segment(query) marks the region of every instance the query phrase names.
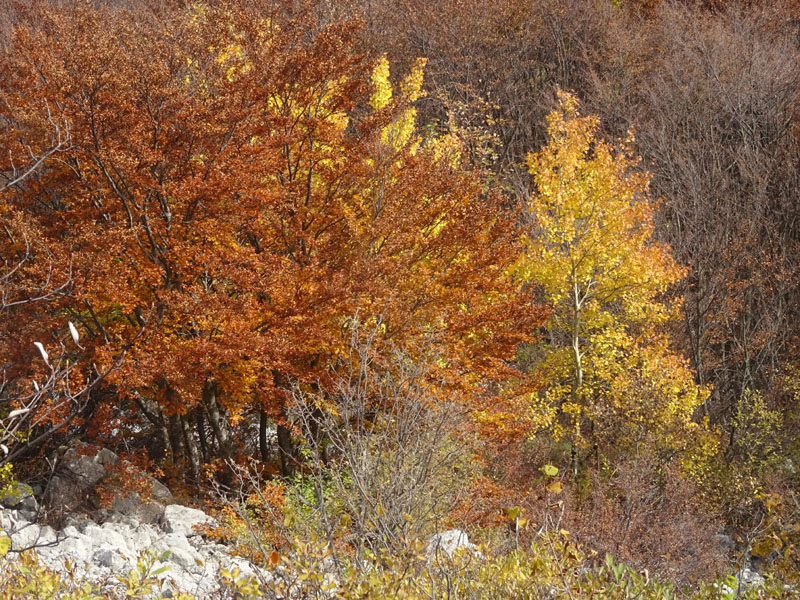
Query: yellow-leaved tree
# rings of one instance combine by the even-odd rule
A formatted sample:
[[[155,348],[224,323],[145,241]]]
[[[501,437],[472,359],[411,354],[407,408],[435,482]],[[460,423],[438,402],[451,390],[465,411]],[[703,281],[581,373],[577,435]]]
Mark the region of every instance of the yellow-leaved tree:
[[[685,448],[699,427],[691,419],[696,408],[703,403],[708,391],[696,385],[684,359],[672,352],[661,328],[678,314],[659,296],[683,275],[667,247],[652,240],[654,203],[648,195],[649,175],[636,168],[638,161],[630,151],[630,139],[617,149],[598,137],[596,118],[579,116],[577,98],[562,92],[558,109],[548,116],[549,143],[541,152],[529,156],[528,162],[535,186],[527,207],[530,224],[517,274],[539,287],[554,310],[539,344],[528,349],[529,367],[542,373],[543,389],[528,404],[539,414],[537,422],[558,439],[567,438],[572,444],[573,469],[590,454],[599,458],[626,451],[647,449],[671,453]]]

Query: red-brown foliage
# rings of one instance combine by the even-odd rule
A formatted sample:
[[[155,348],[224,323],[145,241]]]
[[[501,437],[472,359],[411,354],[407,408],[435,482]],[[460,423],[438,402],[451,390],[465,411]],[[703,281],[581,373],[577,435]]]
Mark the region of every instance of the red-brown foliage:
[[[5,339],[41,338],[56,315],[67,315],[82,327],[88,360],[104,366],[125,350],[128,358],[112,380],[118,401],[97,414],[106,433],[135,414],[160,436],[162,448],[184,458],[195,477],[203,459],[234,456],[241,445],[232,428],[254,408],[283,426],[282,450],[288,436],[283,409],[287,381],[324,382],[327,369],[344,347],[343,333],[350,318],[383,321],[384,334],[398,342],[422,334],[435,338],[453,385],[468,386],[498,376],[516,346],[540,321],[540,312],[505,273],[516,252],[514,221],[499,195],[485,190],[476,176],[461,172],[453,144],[387,145],[381,131],[403,109],[402,99],[377,112],[367,110],[371,64],[353,50],[355,27],[340,23],[321,24],[310,11],[265,13],[257,6],[235,2],[186,8],[116,9],[76,3],[36,10],[16,27],[0,63],[2,83],[3,160],[48,146],[49,118],[69,124],[72,145],[32,177],[5,193],[5,201],[39,229],[61,272],[72,266],[70,297],[3,323]],[[12,345],[3,359],[29,364],[29,348]]]

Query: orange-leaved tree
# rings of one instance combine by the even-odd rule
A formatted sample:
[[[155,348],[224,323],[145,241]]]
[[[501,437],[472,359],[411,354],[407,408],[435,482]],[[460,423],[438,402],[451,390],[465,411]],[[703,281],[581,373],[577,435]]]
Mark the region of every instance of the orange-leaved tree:
[[[243,1],[131,11],[78,3],[49,8],[17,27],[1,64],[4,118],[14,133],[12,144],[40,145],[49,113],[70,124],[72,147],[47,163],[38,176],[10,189],[5,201],[37,223],[44,237],[73,262],[72,293],[41,315],[28,315],[26,323],[64,313],[83,329],[88,361],[105,366],[126,350],[126,362],[112,377],[115,402],[99,402],[85,422],[88,432],[108,436],[111,430],[157,432],[160,448],[197,477],[204,462],[230,457],[254,447],[254,415],[260,414],[260,449],[267,459],[266,419],[276,421],[284,473],[292,472],[291,426],[285,411],[289,381],[324,387],[329,369],[346,347],[349,319],[381,320],[383,334],[399,343],[421,335],[433,339],[452,384],[467,387],[498,377],[517,344],[541,321],[541,312],[507,273],[516,251],[514,221],[498,195],[484,189],[477,175],[460,168],[458,145],[451,139],[424,139],[417,135],[412,102],[420,92],[422,63],[393,95],[384,62],[375,66],[353,51],[354,25],[318,23],[312,10],[266,12]],[[22,351],[8,351],[21,366]]]

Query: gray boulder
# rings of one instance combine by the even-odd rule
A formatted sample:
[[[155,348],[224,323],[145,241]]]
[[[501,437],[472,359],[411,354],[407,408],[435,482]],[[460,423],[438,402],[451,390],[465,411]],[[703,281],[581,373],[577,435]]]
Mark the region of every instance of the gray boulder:
[[[723,533],[719,533],[714,536],[715,537],[715,541],[719,549],[723,551],[727,556],[733,553],[735,549],[735,543],[733,539],[728,535]]]
[[[74,511],[91,504],[90,500],[95,493],[97,485],[107,475],[107,466],[112,466],[117,464],[119,460],[116,454],[106,449],[97,450],[86,444],[80,443],[65,452],[59,463],[59,467],[46,491],[45,498],[49,505],[62,507],[67,511]]]
[[[97,505],[94,501],[97,488],[105,480],[113,484],[114,480],[109,478],[109,469],[120,462],[119,457],[111,451],[104,448],[99,449],[80,443],[65,452],[59,463],[59,467],[46,492],[46,499],[51,506],[63,507],[68,513]],[[109,511],[103,512],[104,519],[125,522],[135,525],[141,523],[156,524],[162,519],[165,505],[174,503],[174,499],[168,489],[155,478],[142,474],[142,481],[145,487],[145,499],[135,492],[121,492],[113,501]]]
[[[126,559],[116,548],[110,547],[101,547],[92,554],[91,561],[99,566],[108,568],[112,571],[119,572],[130,566],[129,563]]]
[[[126,523],[133,525],[142,524],[157,524],[163,519],[164,513],[164,505],[154,501],[144,502],[138,493],[132,493],[127,496],[115,499],[112,503],[109,520]]]
[[[8,508],[35,514],[38,509],[38,504],[34,496],[34,492],[30,485],[16,481],[14,481],[7,485],[0,495],[0,507]]]

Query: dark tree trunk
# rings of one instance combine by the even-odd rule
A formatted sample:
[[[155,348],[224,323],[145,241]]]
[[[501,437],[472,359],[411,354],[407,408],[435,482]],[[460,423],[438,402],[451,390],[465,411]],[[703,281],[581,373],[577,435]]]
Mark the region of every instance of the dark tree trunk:
[[[189,473],[192,480],[197,481],[199,477],[200,469],[200,464],[197,447],[189,421],[189,417],[185,415],[180,415],[180,422],[183,436],[183,440],[186,451],[186,458],[189,468]]]
[[[226,459],[230,457],[232,452],[232,448],[231,439],[227,429],[227,424],[219,410],[219,406],[216,399],[216,382],[210,381],[205,384],[202,395],[202,400],[213,432],[218,444],[219,452],[221,458]]]
[[[204,463],[208,462],[210,457],[207,438],[206,436],[205,425],[202,409],[197,409],[195,412],[195,420],[199,438],[200,448],[202,455],[202,459]]]
[[[168,425],[170,448],[173,462],[178,463],[183,454],[182,433],[178,415],[170,415],[168,419]]]
[[[291,438],[291,432],[288,427],[279,423],[277,426],[277,440],[280,453],[281,463],[281,474],[285,477],[290,477],[295,473],[296,461],[293,444]]]

